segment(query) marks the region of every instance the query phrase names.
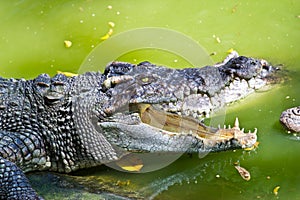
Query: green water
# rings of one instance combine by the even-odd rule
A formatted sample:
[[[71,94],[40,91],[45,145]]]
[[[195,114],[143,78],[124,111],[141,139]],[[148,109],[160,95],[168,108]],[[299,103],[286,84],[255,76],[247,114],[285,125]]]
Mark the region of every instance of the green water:
[[[300,199],[300,165],[298,161],[300,149],[300,142],[297,137],[287,133],[280,125],[278,121],[281,112],[288,107],[300,105],[300,53],[299,39],[300,21],[300,1],[193,1],[91,1],[28,1],[0,1],[0,75],[6,77],[18,77],[31,78],[40,73],[56,74],[56,70],[76,72],[86,56],[101,42],[100,38],[106,34],[110,28],[107,22],[114,21],[113,35],[133,28],[150,27],[160,27],[172,29],[184,33],[202,45],[209,54],[215,53],[211,58],[216,62],[222,60],[230,48],[236,49],[241,54],[265,59],[275,64],[282,64],[287,69],[290,80],[268,91],[258,93],[227,108],[226,123],[232,123],[236,116],[240,117],[241,126],[251,130],[258,127],[259,148],[252,152],[239,151],[210,154],[203,159],[193,156],[184,155],[171,165],[158,171],[144,174],[136,174],[124,173],[103,167],[96,169],[78,172],[76,177],[83,186],[78,189],[63,189],[62,184],[53,189],[34,180],[35,188],[47,199],[59,199],[68,196],[72,199],[97,199],[102,187],[97,177],[112,183],[130,180],[130,185],[115,186],[117,191],[130,190],[137,192],[143,197],[152,197],[156,199]],[[189,66],[187,62],[179,57],[166,52],[151,50],[142,50],[123,55],[119,59],[124,61],[135,62],[146,60],[175,67]],[[237,161],[250,172],[252,179],[248,182],[244,181],[235,170],[232,164]],[[71,40],[73,45],[69,48],[64,47],[64,40]],[[277,186],[281,186],[276,197],[272,191]],[[113,9],[107,9],[110,4]]]

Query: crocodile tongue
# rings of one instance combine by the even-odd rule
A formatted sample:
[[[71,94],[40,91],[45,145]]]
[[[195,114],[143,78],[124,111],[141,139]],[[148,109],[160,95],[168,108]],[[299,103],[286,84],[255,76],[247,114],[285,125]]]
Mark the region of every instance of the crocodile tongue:
[[[256,133],[257,133],[257,129],[252,133],[249,131],[248,135],[244,133],[244,129],[241,130],[239,127],[239,122],[237,117],[233,128],[228,128],[224,127],[223,129],[219,128],[215,128],[207,126],[196,119],[192,118],[188,116],[182,116],[177,114],[171,113],[166,112],[156,108],[152,105],[148,104],[136,104],[137,108],[139,112],[140,116],[142,122],[147,124],[161,129],[167,131],[170,135],[183,134],[187,134],[194,135],[203,140],[207,145],[212,146],[218,143],[221,143],[228,140],[235,139],[241,144],[243,149],[244,148],[251,146],[255,143],[257,138]]]
[[[130,104],[129,112],[117,112],[103,120],[97,122],[97,126],[101,129],[101,134],[112,144],[121,151],[123,150],[131,152],[148,152],[152,153],[157,152],[165,152],[182,153],[187,151],[201,153],[223,151],[231,149],[245,148],[252,147],[255,143],[257,139],[256,130],[252,133],[245,134],[239,127],[238,119],[233,128],[212,128],[191,117],[182,116],[179,114],[166,112],[151,104]]]
[[[150,125],[170,132],[179,133],[185,133],[196,134],[202,137],[206,137],[206,134],[210,134],[217,132],[217,129],[208,127],[206,126],[202,123],[197,120],[190,117],[186,116],[185,117],[177,114],[165,112],[159,109],[155,108],[155,106],[148,104],[137,104],[138,108],[141,119],[142,122]]]

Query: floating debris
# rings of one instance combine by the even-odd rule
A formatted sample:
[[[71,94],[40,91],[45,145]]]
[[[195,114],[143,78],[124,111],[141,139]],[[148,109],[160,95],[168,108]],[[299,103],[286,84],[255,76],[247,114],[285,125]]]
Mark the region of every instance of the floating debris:
[[[276,186],[273,190],[274,195],[277,196],[278,194],[278,192],[280,188],[280,186]]]
[[[64,44],[66,48],[70,48],[72,46],[72,42],[68,40],[66,40],[65,39]]]
[[[115,23],[113,22],[108,22],[108,25],[112,28],[116,27],[115,26]]]
[[[123,169],[127,171],[134,172],[139,172],[142,168],[144,166],[142,160],[140,158],[133,154],[128,154],[121,159],[117,161],[116,162],[117,165]]]
[[[104,40],[105,40],[109,38],[111,36],[107,34],[106,34],[99,39]]]
[[[58,74],[63,74],[68,77],[72,77],[77,76],[79,75],[74,73],[68,72],[57,71]]]
[[[109,33],[106,33],[103,37],[102,35],[101,40],[105,40],[109,38],[112,34],[113,33],[113,29],[110,28],[108,32]]]
[[[239,4],[236,4],[231,10],[232,13],[235,13],[237,10],[237,6],[238,8]]]
[[[108,4],[107,9],[111,10],[113,8],[110,4],[109,6]]]
[[[217,52],[213,52],[209,55],[212,56],[217,55]]]
[[[116,183],[116,186],[129,186],[130,184],[130,180],[124,181],[120,181],[119,179]]]
[[[244,168],[238,165],[233,166],[235,167],[241,176],[244,180],[249,181],[251,179],[250,172],[248,171]]]
[[[115,23],[110,21],[109,23],[108,21],[108,24],[111,28],[109,30],[105,35],[101,37],[101,40],[105,40],[109,38],[113,33],[113,29],[111,29],[115,27]]]
[[[215,35],[213,35],[213,39],[214,37],[218,43],[222,43],[221,42],[220,38]]]
[[[111,35],[112,35],[113,31],[113,29],[109,29],[108,33],[106,34]]]
[[[233,48],[231,48],[226,52],[229,54],[235,51]]]
[[[253,146],[248,148],[244,148],[244,150],[249,151],[250,151],[257,148],[259,144],[258,140],[257,142],[255,142]]]

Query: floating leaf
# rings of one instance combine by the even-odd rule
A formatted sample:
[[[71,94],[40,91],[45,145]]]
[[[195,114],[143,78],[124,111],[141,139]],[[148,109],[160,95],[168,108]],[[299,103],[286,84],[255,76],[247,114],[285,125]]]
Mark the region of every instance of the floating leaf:
[[[244,168],[240,166],[236,165],[235,167],[241,176],[244,180],[249,181],[251,177],[249,171],[248,171]]]
[[[115,23],[113,22],[108,22],[108,24],[111,28],[115,27]]]
[[[109,22],[108,23],[108,24],[111,28],[109,30],[105,35],[100,38],[101,40],[105,40],[109,38],[113,33],[113,29],[111,29],[115,27],[115,23],[111,21]]]
[[[226,52],[229,53],[233,53],[231,52],[236,51],[232,48],[231,48]]]
[[[66,48],[70,48],[72,46],[72,42],[68,40],[66,40],[65,39],[64,44]]]
[[[123,169],[127,171],[134,172],[138,172],[142,169],[143,165],[143,164],[142,160],[135,155],[133,154],[129,154],[119,159],[121,160],[116,161],[116,164]]]
[[[72,77],[77,76],[79,75],[74,73],[68,72],[57,71],[58,74],[63,74],[68,77]]]
[[[243,148],[245,149],[243,150],[250,151],[258,147],[259,143],[258,141],[256,142],[255,143],[252,147],[247,148]]]
[[[111,36],[107,34],[103,36],[102,35],[101,40],[105,40],[109,38]]]
[[[276,186],[273,190],[274,195],[276,195],[277,197],[278,193],[278,192],[280,188],[280,186]]]

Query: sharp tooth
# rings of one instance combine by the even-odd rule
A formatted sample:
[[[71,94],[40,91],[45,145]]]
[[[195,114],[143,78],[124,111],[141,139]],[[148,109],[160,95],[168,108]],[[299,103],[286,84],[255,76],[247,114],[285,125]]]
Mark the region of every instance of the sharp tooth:
[[[226,129],[226,125],[224,125],[224,129]]]
[[[257,128],[255,128],[254,133],[255,135],[257,132]]]
[[[244,129],[243,127],[241,131],[244,133]]]
[[[234,127],[239,129],[239,122],[238,117],[236,117]]]
[[[250,129],[248,132],[249,133],[251,133]]]
[[[228,129],[231,129],[231,127],[232,126],[228,125]]]
[[[220,123],[218,126],[218,129],[222,129],[220,127]]]

